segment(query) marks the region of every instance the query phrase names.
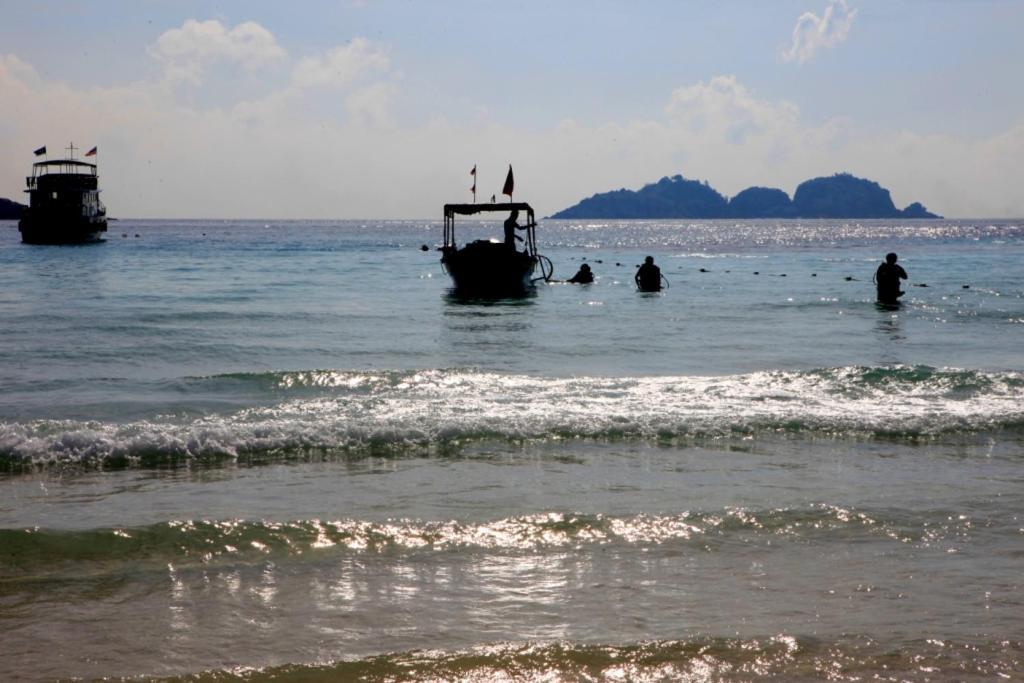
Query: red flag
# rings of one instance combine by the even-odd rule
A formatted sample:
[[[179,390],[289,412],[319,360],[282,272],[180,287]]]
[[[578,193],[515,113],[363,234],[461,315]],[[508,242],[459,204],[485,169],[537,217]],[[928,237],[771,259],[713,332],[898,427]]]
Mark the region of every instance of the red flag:
[[[47,154],[46,147],[44,146],[34,150],[34,155],[37,156],[43,155]]]
[[[504,185],[502,192],[504,195],[508,195],[511,199],[513,192],[514,187],[514,183],[513,170],[510,164],[509,169]]]
[[[94,147],[87,152],[86,152],[84,156],[86,157],[95,156],[97,153],[97,147],[94,146]]]
[[[476,174],[476,166],[475,164],[472,170],[471,169],[470,175],[475,176]]]

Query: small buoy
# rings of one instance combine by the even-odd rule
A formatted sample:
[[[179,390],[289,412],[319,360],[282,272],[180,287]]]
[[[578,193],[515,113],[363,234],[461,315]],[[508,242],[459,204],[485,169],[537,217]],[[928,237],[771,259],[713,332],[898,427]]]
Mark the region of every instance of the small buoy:
[[[122,233],[122,238],[127,238],[128,236],[128,234],[126,233]]]
[[[760,274],[759,271],[754,271],[753,273],[754,275],[758,275]]]
[[[779,277],[786,277],[788,276],[784,273],[782,274],[780,274]]]
[[[727,273],[731,273],[731,271],[730,270],[726,270],[723,272]]]
[[[136,239],[137,238],[141,236],[137,233],[134,235]]]
[[[620,262],[616,262],[615,266],[621,266],[622,264]]]
[[[851,276],[847,276],[843,279],[846,281],[854,281],[854,278]]]
[[[925,288],[929,286],[925,283],[922,283],[918,284],[914,284],[913,286]]]
[[[811,276],[812,277],[816,277],[817,275],[816,273],[812,273]]]
[[[425,244],[423,244],[422,246],[421,244],[420,250],[425,252],[428,251],[429,251],[429,247]]]
[[[700,268],[699,271],[699,272],[704,273],[710,272],[708,270],[704,268]]]
[[[598,258],[595,262],[599,264],[602,264],[603,262],[603,260],[599,259]]]
[[[961,288],[965,289],[969,289],[970,287],[970,285],[965,285],[967,284],[961,286],[963,287]]]

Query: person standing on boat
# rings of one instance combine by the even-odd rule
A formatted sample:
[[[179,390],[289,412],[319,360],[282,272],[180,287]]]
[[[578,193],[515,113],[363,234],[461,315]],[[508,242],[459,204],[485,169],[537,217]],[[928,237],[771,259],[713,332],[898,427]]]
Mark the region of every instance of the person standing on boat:
[[[518,210],[512,210],[509,217],[504,223],[504,240],[505,246],[512,250],[516,249],[515,240],[523,241],[522,238],[515,234],[516,229],[521,230],[526,229],[518,224],[517,219],[519,214]]]
[[[898,298],[905,294],[900,288],[900,280],[906,280],[908,276],[905,270],[896,263],[898,258],[896,253],[888,253],[885,258],[885,262],[879,266],[874,277],[877,289],[877,301],[886,304],[898,304]]]
[[[642,291],[660,291],[661,287],[661,275],[660,268],[654,264],[653,256],[647,256],[644,263],[638,269],[635,275],[636,286]]]

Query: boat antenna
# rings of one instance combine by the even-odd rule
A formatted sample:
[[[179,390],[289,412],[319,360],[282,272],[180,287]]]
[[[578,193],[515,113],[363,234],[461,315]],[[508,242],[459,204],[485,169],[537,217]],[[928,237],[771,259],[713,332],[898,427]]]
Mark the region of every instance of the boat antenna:
[[[75,161],[75,152],[78,148],[74,146],[73,142],[70,142],[68,148],[65,148],[68,150],[70,159]]]

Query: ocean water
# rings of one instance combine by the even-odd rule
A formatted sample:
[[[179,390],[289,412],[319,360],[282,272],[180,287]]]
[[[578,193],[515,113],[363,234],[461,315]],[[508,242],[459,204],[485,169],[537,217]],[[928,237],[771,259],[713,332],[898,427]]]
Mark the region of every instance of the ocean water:
[[[541,282],[525,299],[489,301],[456,299],[439,262],[440,221],[120,221],[102,244],[68,247],[22,246],[14,222],[0,227],[0,681],[73,679],[465,681],[1016,680],[1024,676],[1024,226],[1022,221],[541,221],[537,242],[565,279],[586,259],[598,280],[585,286]],[[871,273],[889,250],[911,274],[900,308],[876,307]],[[653,255],[671,285],[658,295],[637,293],[631,278],[645,255]],[[500,223],[459,222],[458,240],[500,234]]]

